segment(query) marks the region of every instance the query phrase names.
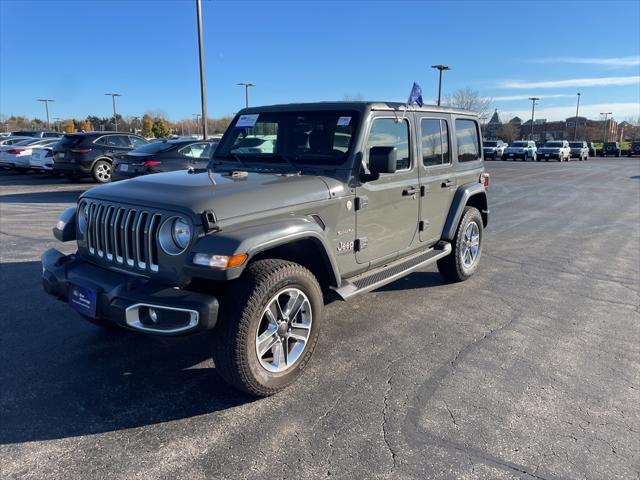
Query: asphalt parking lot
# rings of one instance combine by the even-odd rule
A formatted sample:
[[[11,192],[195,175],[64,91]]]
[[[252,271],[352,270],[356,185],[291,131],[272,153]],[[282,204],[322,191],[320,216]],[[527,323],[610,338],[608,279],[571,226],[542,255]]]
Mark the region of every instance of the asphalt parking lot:
[[[109,334],[83,321],[65,305],[45,295],[40,284],[40,254],[51,245],[71,253],[73,245],[56,243],[50,232],[58,214],[92,184],[75,184],[43,176],[0,173],[1,294],[0,378],[0,478],[348,478],[640,479],[640,159],[593,159],[587,162],[553,163],[489,162],[491,222],[485,238],[481,269],[469,282],[447,285],[432,267],[349,302],[334,302],[327,307],[325,327],[312,362],[303,379],[277,396],[257,400],[232,390],[215,374],[207,335],[163,341],[124,331]]]

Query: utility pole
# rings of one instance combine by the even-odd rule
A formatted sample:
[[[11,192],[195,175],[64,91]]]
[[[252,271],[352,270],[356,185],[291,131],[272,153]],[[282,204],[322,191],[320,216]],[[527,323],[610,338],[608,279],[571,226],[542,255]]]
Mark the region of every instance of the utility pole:
[[[575,121],[574,128],[574,133],[573,140],[576,141],[577,137],[577,133],[578,117],[580,101],[581,94],[579,91],[577,94],[577,104]]]
[[[533,140],[534,128],[534,119],[535,107],[536,101],[537,101],[541,98],[535,97],[531,97],[528,99],[532,101],[532,110],[531,125],[531,129],[530,140]]]
[[[239,86],[243,86],[245,91],[245,108],[248,108],[249,104],[248,88],[249,89],[250,87],[254,87],[257,85],[252,83],[241,82],[236,84]]]
[[[49,112],[48,108],[48,104],[49,102],[53,102],[56,100],[50,99],[37,99],[37,101],[42,102],[44,103],[45,107],[47,123],[47,129],[50,130]]]
[[[445,65],[440,64],[438,65],[432,65],[431,68],[439,70],[439,79],[438,94],[437,105],[440,106],[441,104],[442,81],[442,74],[443,70],[448,70],[452,69],[450,67]]]
[[[603,143],[607,142],[608,138],[607,125],[608,118],[607,120],[608,115],[612,115],[612,112],[601,112],[600,115],[604,115],[604,122],[603,139]]]
[[[206,99],[206,81],[205,76],[204,53],[203,39],[202,22],[202,13],[201,0],[196,0],[197,26],[198,37],[199,57],[200,82],[201,88],[201,98],[202,120],[202,124],[203,140],[207,140],[207,122]]]
[[[116,108],[115,97],[123,96],[121,94],[117,93],[105,93],[106,96],[111,96],[112,98],[113,114],[115,131],[117,132],[118,131],[117,120]]]

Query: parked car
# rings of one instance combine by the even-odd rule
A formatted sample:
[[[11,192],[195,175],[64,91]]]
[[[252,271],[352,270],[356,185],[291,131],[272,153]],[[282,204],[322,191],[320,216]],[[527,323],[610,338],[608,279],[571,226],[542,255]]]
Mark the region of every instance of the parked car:
[[[595,145],[593,142],[587,142],[589,152],[589,156],[592,157],[596,157],[597,155],[597,153]]]
[[[24,140],[31,140],[34,138],[30,137],[29,137],[7,136],[3,136],[0,140],[0,146],[6,145],[8,146],[20,142]]]
[[[617,142],[605,142],[603,145],[603,150],[602,155],[603,157],[612,156],[621,157],[621,148],[619,143]]]
[[[64,249],[70,256],[51,248],[42,255],[42,281],[44,289],[94,324],[110,329],[125,328],[149,335],[186,335],[209,330],[217,373],[234,387],[258,396],[273,395],[300,377],[310,361],[322,328],[325,291],[346,300],[389,284],[416,270],[433,264],[448,281],[459,282],[470,278],[480,269],[485,229],[489,219],[488,194],[489,178],[483,162],[479,117],[470,111],[426,106],[406,111],[404,103],[325,102],[246,108],[238,112],[213,155],[214,173],[177,171],[144,176],[93,188],[83,193],[76,204],[63,212],[54,229],[56,239],[75,243]],[[274,152],[233,153],[251,132],[277,131]],[[350,137],[346,151],[336,148],[336,132]],[[114,360],[104,351],[99,360],[108,364]]]
[[[568,140],[554,140],[552,141],[548,141],[537,151],[537,161],[553,159],[557,159],[559,162],[568,161],[571,159],[571,151]]]
[[[584,161],[588,160],[589,154],[589,148],[587,142],[583,141],[578,141],[574,142],[569,142],[570,152],[571,158],[576,158],[580,161]]]
[[[64,135],[62,132],[48,131],[28,131],[17,131],[11,132],[10,136],[17,136],[37,138],[60,138]]]
[[[117,180],[141,175],[187,169],[191,167],[195,169],[202,169],[206,167],[218,142],[202,141],[191,139],[178,139],[152,143],[132,150],[125,155],[115,160],[113,166],[113,179]]]
[[[629,150],[627,154],[630,158],[631,157],[635,155],[640,155],[640,141],[632,141],[630,145]]]
[[[537,149],[536,145],[534,141],[515,141],[505,148],[502,158],[502,160],[510,159],[535,160],[537,159]]]
[[[150,143],[142,137],[132,134],[112,132],[85,132],[65,135],[54,149],[54,157],[53,172],[75,180],[90,175],[97,183],[106,183],[111,180],[112,166],[114,159],[133,149]]]
[[[251,153],[261,153],[266,154],[274,152],[276,137],[276,135],[249,135],[239,140],[238,144],[234,146],[234,150],[230,153],[236,154]]]
[[[10,168],[21,171],[29,170],[29,158],[32,154],[33,148],[53,144],[59,141],[59,139],[53,138],[32,138],[30,139],[23,140],[12,145],[3,147],[0,151],[0,165],[6,168]]]
[[[33,148],[31,156],[29,158],[29,165],[30,169],[38,171],[46,171],[51,172],[53,168],[53,146],[54,144],[49,144],[51,145],[40,146]]]
[[[503,154],[508,145],[501,140],[491,140],[483,142],[483,151],[485,159],[491,159],[502,158]]]

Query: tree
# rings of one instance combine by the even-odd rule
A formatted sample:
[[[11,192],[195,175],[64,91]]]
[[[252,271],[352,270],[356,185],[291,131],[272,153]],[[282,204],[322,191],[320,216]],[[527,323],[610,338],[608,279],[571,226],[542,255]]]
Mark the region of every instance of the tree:
[[[519,131],[519,127],[513,124],[506,123],[501,125],[497,135],[506,143],[510,143],[518,138]]]
[[[158,118],[153,121],[152,129],[153,135],[157,138],[162,138],[166,137],[170,134],[170,130],[165,121],[162,118]]]
[[[153,128],[153,121],[151,117],[149,115],[145,114],[143,117],[142,122],[142,136],[148,138],[152,137],[154,135]]]
[[[453,94],[445,96],[443,104],[447,106],[468,110],[476,113],[480,116],[483,116],[487,111],[492,102],[492,98],[481,96],[479,92],[469,87],[457,89]]]
[[[82,131],[86,132],[91,131],[93,130],[92,126],[88,119],[86,119],[79,122],[79,129]]]
[[[75,125],[73,120],[66,120],[63,125],[63,129],[65,133],[74,133],[75,131]]]

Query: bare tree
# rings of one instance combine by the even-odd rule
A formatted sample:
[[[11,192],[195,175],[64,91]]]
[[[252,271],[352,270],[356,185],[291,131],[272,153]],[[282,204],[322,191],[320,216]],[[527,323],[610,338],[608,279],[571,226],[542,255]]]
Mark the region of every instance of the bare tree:
[[[486,114],[492,102],[491,97],[484,97],[476,90],[469,87],[461,88],[449,95],[445,96],[443,104],[447,106],[468,110],[476,113],[480,116]]]

